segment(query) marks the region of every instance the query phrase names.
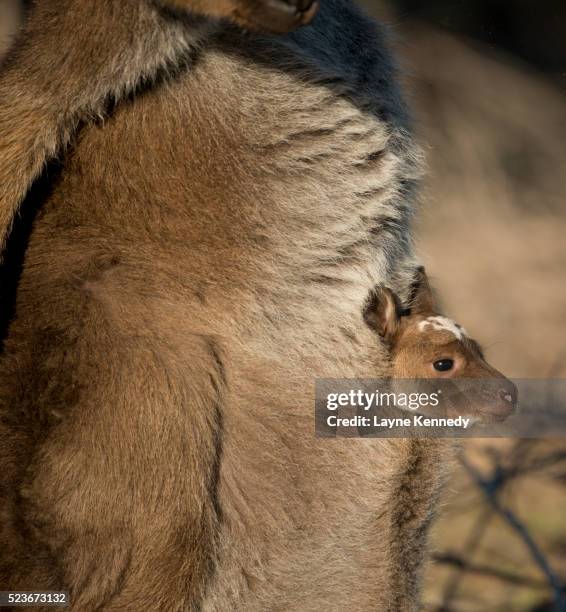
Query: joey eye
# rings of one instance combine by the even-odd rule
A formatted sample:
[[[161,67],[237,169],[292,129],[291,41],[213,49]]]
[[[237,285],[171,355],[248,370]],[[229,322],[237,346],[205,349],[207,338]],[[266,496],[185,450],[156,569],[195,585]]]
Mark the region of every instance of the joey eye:
[[[441,359],[441,360],[434,361],[433,366],[437,371],[442,372],[450,371],[453,367],[455,362],[451,359]]]

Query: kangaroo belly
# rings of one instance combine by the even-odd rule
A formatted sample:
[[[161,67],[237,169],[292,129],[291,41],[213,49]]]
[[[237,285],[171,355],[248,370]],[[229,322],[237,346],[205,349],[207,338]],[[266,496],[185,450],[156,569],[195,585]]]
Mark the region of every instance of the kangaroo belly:
[[[140,367],[127,369],[129,401],[120,396],[120,384],[101,396],[106,405],[88,405],[89,418],[61,406],[65,435],[83,439],[85,427],[121,430],[131,437],[146,435],[154,422],[164,431],[181,430],[184,436],[164,436],[171,443],[171,464],[197,470],[197,464],[185,460],[184,445],[210,435],[215,444],[204,444],[209,475],[191,490],[211,507],[209,571],[202,609],[319,610],[323,601],[336,610],[388,605],[391,567],[386,536],[394,481],[406,457],[404,441],[370,440],[321,441],[314,438],[314,380],[318,377],[372,377],[385,372],[383,352],[361,318],[365,297],[375,283],[386,281],[405,289],[414,263],[407,234],[412,205],[402,195],[416,175],[413,149],[400,127],[386,123],[377,108],[339,77],[292,53],[292,46],[249,48],[245,55],[235,51],[233,41],[219,40],[204,49],[185,73],[123,102],[103,123],[84,128],[45,200],[30,237],[16,303],[16,320],[8,334],[9,360],[15,377],[35,376],[31,368],[18,372],[18,352],[29,352],[41,329],[57,330],[66,337],[81,337],[81,325],[89,325],[88,352],[50,371],[55,380],[71,376],[74,390],[99,367],[121,369],[119,355],[132,342]],[[160,363],[168,372],[155,383],[188,392],[170,395],[148,395],[144,377]],[[44,393],[30,400],[37,415],[53,410]],[[49,512],[50,495],[37,495],[34,512]],[[46,360],[62,350],[55,340],[42,348]],[[190,495],[194,473],[177,488],[181,497]],[[50,440],[56,447],[60,422],[49,423]],[[52,470],[37,451],[33,470]],[[166,461],[167,453],[154,451],[154,461]],[[128,410],[138,425],[128,432]],[[119,462],[132,456],[116,453],[112,460]],[[144,444],[132,444],[143,455]],[[90,481],[103,488],[104,479]]]

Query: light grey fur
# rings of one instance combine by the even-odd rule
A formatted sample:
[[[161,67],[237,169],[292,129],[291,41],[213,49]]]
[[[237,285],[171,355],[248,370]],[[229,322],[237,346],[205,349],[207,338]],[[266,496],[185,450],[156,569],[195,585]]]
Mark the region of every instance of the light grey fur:
[[[135,49],[125,62],[138,76],[110,68],[112,78],[77,86],[77,98],[48,124],[68,137],[51,139],[50,152],[74,133],[77,107],[85,121],[49,190],[33,191],[24,206],[42,207],[32,229],[0,369],[2,491],[21,490],[21,497],[5,493],[3,542],[9,542],[12,559],[0,558],[13,585],[21,587],[28,578],[71,590],[75,610],[122,609],[287,611],[406,610],[416,608],[426,537],[442,476],[435,443],[405,440],[315,440],[313,386],[316,377],[371,377],[388,373],[387,355],[361,317],[367,294],[377,284],[386,284],[406,298],[416,265],[409,233],[420,167],[383,34],[345,0],[327,0],[312,26],[283,37],[268,37],[214,24],[179,62],[175,57],[186,21],[174,21],[173,36],[149,71]],[[137,92],[108,110],[99,105],[105,93],[116,98],[133,86]],[[172,61],[166,74],[140,84],[140,75]],[[108,112],[108,118],[98,123],[87,118]]]

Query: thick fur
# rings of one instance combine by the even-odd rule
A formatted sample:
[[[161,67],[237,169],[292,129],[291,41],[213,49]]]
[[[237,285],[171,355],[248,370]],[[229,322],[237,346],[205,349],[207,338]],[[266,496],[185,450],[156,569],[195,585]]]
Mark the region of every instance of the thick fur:
[[[463,327],[442,315],[424,269],[419,270],[409,309],[403,308],[397,296],[386,287],[381,287],[369,298],[364,317],[369,326],[376,331],[389,348],[390,356],[390,375],[392,379],[401,379],[400,386],[404,380],[429,379],[460,379],[481,381],[472,392],[454,394],[449,402],[444,394],[443,410],[451,416],[468,416],[475,420],[488,423],[504,420],[515,410],[517,401],[517,388],[511,381],[487,362],[478,343],[468,336]],[[451,362],[438,370],[434,362]]]
[[[3,589],[69,589],[74,610],[408,610],[416,607],[427,530],[442,476],[437,444],[404,440],[315,440],[313,386],[315,377],[368,377],[387,373],[386,354],[361,316],[366,295],[377,284],[387,284],[406,297],[415,266],[409,233],[419,166],[382,33],[344,0],[327,0],[313,25],[283,37],[268,37],[131,0],[38,0],[28,18],[27,34],[0,77],[0,152],[0,199],[4,224],[47,158],[71,143],[58,169],[53,167],[29,193],[23,208],[24,221],[38,210],[27,235],[19,223],[8,245],[4,278],[4,315],[10,315],[0,365],[0,507],[1,511],[0,582]]]

